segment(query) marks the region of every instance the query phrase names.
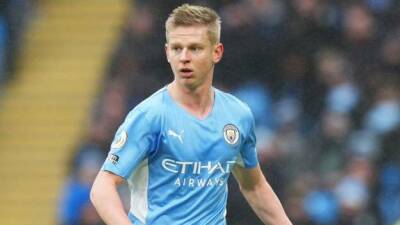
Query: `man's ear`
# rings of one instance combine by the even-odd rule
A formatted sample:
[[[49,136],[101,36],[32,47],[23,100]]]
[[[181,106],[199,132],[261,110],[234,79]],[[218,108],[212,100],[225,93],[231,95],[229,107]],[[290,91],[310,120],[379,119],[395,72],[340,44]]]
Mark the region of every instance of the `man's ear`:
[[[224,48],[222,43],[219,43],[214,46],[213,58],[213,62],[216,63],[217,63],[221,60],[224,50]]]

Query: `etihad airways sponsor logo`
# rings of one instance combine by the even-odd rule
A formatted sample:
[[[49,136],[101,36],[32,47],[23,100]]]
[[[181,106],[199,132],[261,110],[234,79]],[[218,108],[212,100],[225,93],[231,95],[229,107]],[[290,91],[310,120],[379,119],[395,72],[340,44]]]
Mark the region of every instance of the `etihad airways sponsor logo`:
[[[208,179],[198,178],[177,178],[173,184],[179,187],[183,186],[190,187],[194,188],[197,187],[203,188],[208,187],[222,186],[226,184],[226,179],[222,178],[212,178]]]
[[[195,161],[178,161],[170,159],[164,159],[162,162],[162,167],[167,171],[178,174],[178,173],[185,174],[200,174],[206,172],[209,174],[218,173],[218,172],[223,174],[230,173],[232,167],[236,162],[237,161],[215,162],[209,161],[205,162]]]

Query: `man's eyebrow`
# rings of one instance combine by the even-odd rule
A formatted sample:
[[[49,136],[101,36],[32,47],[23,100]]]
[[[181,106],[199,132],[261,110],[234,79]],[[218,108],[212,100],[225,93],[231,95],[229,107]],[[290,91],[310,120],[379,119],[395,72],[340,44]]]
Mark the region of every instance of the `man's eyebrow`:
[[[202,43],[192,42],[193,43],[188,43],[187,46],[190,47],[199,47],[204,45]],[[177,42],[170,42],[169,45],[172,46],[176,47],[177,46],[182,46],[182,44]]]

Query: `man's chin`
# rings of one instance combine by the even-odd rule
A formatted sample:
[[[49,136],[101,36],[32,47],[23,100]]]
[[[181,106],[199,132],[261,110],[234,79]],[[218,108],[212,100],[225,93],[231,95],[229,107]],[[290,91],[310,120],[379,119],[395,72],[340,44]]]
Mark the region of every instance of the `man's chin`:
[[[182,86],[189,89],[195,89],[197,85],[194,79],[192,78],[185,78],[183,79],[179,79],[178,83]]]

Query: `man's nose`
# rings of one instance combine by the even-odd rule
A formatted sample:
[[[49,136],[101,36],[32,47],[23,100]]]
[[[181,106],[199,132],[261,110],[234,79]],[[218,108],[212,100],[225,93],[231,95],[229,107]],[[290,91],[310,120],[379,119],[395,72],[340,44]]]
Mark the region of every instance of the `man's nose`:
[[[188,49],[183,49],[180,56],[180,60],[184,62],[190,61],[190,51],[189,53]]]

